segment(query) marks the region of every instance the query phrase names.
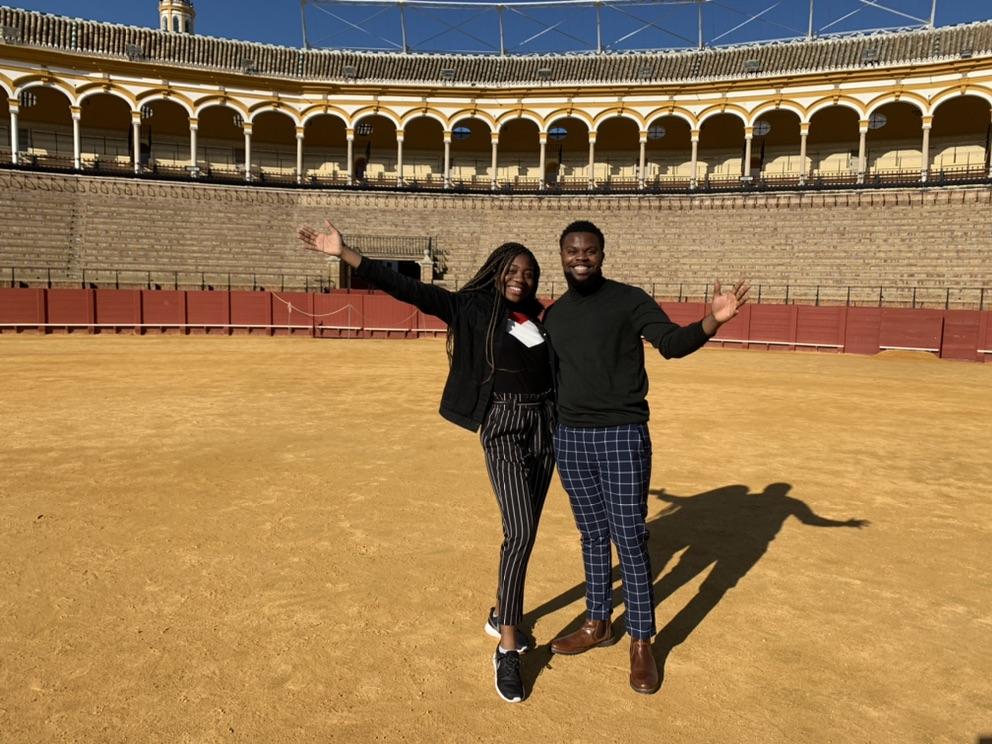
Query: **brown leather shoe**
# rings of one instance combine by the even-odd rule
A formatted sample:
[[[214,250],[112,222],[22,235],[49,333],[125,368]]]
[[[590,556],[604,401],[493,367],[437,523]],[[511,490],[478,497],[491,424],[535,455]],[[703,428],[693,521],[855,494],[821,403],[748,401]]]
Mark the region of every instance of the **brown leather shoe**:
[[[552,653],[564,655],[576,655],[595,647],[601,647],[613,645],[616,641],[613,637],[611,624],[610,620],[593,620],[587,619],[577,631],[552,641],[551,647]]]
[[[632,639],[630,650],[631,669],[630,674],[630,686],[636,692],[644,694],[653,694],[660,688],[660,681],[657,664],[651,650],[651,641]]]

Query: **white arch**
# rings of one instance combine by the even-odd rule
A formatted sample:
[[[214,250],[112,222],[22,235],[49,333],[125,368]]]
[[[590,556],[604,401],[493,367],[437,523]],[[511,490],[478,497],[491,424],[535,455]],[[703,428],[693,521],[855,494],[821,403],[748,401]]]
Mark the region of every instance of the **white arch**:
[[[877,98],[868,105],[866,113],[866,118],[883,106],[895,103],[900,103],[909,104],[916,108],[922,115],[926,115],[929,106],[922,97],[904,91],[901,95],[892,94],[888,94]]]
[[[449,117],[450,126],[453,130],[455,126],[462,122],[472,120],[478,121],[484,124],[488,130],[490,134],[497,131],[495,119],[488,113],[481,111],[474,111],[467,109],[462,109]]]
[[[962,91],[959,89],[951,89],[947,91],[943,91],[932,99],[929,109],[925,114],[933,116],[940,107],[947,102],[957,100],[963,97],[975,97],[985,100],[992,108],[992,91],[986,89],[982,87],[969,87]]]
[[[640,117],[633,112],[626,110],[620,111],[616,110],[603,112],[595,118],[592,131],[597,133],[602,124],[612,119],[619,118],[627,120],[633,123],[635,127],[635,131],[639,133],[644,125],[644,123]]]
[[[14,99],[19,98],[21,93],[32,88],[40,87],[53,89],[64,95],[68,100],[70,107],[78,105],[82,99],[76,100],[75,91],[60,81],[49,81],[39,78],[34,78],[18,84],[13,85],[13,90],[8,92],[9,98]],[[128,103],[130,108],[131,104],[129,100],[120,97]]]
[[[256,118],[262,114],[270,112],[281,114],[291,119],[295,127],[301,126],[299,114],[293,109],[287,106],[277,106],[270,103],[261,105],[253,110],[250,110],[246,121],[253,123]]]
[[[135,108],[135,102],[119,91],[113,88],[107,89],[99,87],[89,89],[79,94],[76,105],[81,106],[85,100],[96,95],[108,95],[119,99],[125,102],[132,113],[135,113],[141,109]]]
[[[526,120],[536,125],[538,133],[543,132],[543,122],[541,118],[532,112],[525,109],[516,109],[505,113],[496,120],[496,127],[495,132],[500,133],[504,126],[514,121]]]
[[[838,107],[847,108],[855,112],[859,120],[868,118],[861,104],[853,99],[842,96],[835,98],[833,97],[821,99],[815,102],[807,109],[805,117],[801,121],[801,123],[810,123],[814,115],[828,108]]]
[[[249,114],[249,108],[235,99],[220,97],[210,97],[201,100],[194,105],[194,114],[196,118],[200,118],[203,112],[208,109],[214,107],[228,108],[242,115],[243,119],[248,120]]]
[[[778,111],[787,111],[795,114],[798,118],[799,123],[801,124],[805,115],[803,108],[793,102],[784,100],[779,102],[777,101],[772,104],[764,104],[760,105],[751,111],[746,126],[753,127],[760,118],[767,114]]]
[[[413,121],[422,118],[432,119],[440,124],[442,132],[447,131],[448,123],[447,118],[443,116],[440,112],[433,109],[418,109],[403,116],[397,124],[397,129],[401,129],[405,131],[407,126]],[[357,118],[353,120],[357,123]],[[384,115],[380,111],[380,115]]]
[[[371,117],[380,117],[392,123],[394,127],[398,132],[401,128],[401,118],[390,110],[382,108],[367,107],[353,113],[350,119],[346,124],[347,127],[354,128],[362,121]],[[442,131],[445,129],[444,124],[442,124]],[[437,117],[428,117],[432,119]]]
[[[698,127],[701,129],[704,122],[709,119],[715,116],[727,114],[732,115],[739,119],[744,127],[748,126],[748,115],[744,110],[734,105],[728,105],[720,104],[706,108],[698,117]]]
[[[675,118],[685,122],[688,126],[690,131],[696,127],[696,122],[691,113],[679,107],[673,107],[675,108],[657,109],[645,117],[646,126],[649,127],[656,121],[663,118]]]
[[[348,117],[341,111],[334,109],[329,109],[325,111],[323,108],[316,108],[304,114],[301,120],[301,126],[305,126],[314,119],[323,116],[329,116],[338,120],[347,128],[349,125]]]
[[[151,103],[158,101],[164,101],[177,104],[185,110],[188,116],[193,117],[193,106],[175,95],[166,95],[163,93],[157,93],[146,98],[139,98],[138,102],[139,108]]]

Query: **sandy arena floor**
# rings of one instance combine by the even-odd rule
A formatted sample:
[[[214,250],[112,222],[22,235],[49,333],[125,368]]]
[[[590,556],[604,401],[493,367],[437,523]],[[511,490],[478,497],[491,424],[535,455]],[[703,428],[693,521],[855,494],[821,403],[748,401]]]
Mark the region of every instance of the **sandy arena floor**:
[[[650,516],[664,685],[655,696],[638,696],[627,687],[627,642],[576,657],[550,657],[547,643],[584,614],[579,542],[564,494],[555,479],[531,568],[527,619],[540,645],[524,659],[531,698],[513,707],[496,698],[490,662],[495,643],[481,631],[493,594],[500,529],[477,438],[441,420],[435,410],[446,367],[442,341],[340,341],[278,338],[72,337],[0,337],[0,742],[16,744],[39,742],[649,742],[838,743],[973,742],[992,733],[992,462],[992,366],[897,355],[867,357],[711,350],[676,363],[651,357],[655,465]]]

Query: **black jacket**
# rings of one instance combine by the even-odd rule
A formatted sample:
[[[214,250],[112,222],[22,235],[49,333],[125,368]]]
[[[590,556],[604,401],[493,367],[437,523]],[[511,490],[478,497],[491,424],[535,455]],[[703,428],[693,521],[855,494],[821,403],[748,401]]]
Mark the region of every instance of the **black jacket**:
[[[450,369],[442,395],[439,412],[447,420],[471,431],[477,431],[485,417],[492,396],[493,378],[486,357],[486,334],[496,295],[491,291],[454,292],[404,276],[392,270],[380,261],[364,257],[354,275],[370,281],[395,298],[413,305],[423,312],[438,317],[453,329],[454,339]],[[494,338],[493,358],[498,359],[506,333],[497,332]],[[550,359],[553,365],[553,350],[542,325],[537,325],[545,339]]]

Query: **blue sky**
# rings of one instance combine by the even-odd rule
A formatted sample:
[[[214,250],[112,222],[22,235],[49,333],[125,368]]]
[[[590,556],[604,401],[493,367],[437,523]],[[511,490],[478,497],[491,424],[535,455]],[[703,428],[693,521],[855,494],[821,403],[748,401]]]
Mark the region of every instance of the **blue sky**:
[[[302,47],[303,39],[299,0],[193,0],[197,13],[196,29],[199,34]],[[806,33],[809,0],[711,0],[704,10],[704,32],[707,38],[721,37],[717,43],[733,43],[789,37]],[[627,7],[627,14],[613,10],[603,11],[604,45],[616,48],[654,48],[690,46],[697,34],[695,9],[690,6]],[[444,11],[407,10],[408,42],[419,51],[496,51],[498,42],[496,12],[469,9]],[[308,6],[306,17],[312,45],[342,48],[395,48],[401,41],[397,13],[390,9],[366,21],[382,8],[329,6]],[[592,9],[520,9],[527,14],[507,13],[507,50],[518,53],[576,50],[596,45]],[[4,5],[65,15],[149,27],[157,26],[157,0],[0,0]],[[829,27],[828,31],[849,31],[872,27],[911,25],[910,20],[866,6],[857,0],[816,0],[815,23],[819,29],[860,8],[856,14]],[[945,25],[992,18],[992,0],[938,0],[936,24]],[[881,4],[918,18],[929,17],[932,0],[886,0]],[[774,6],[761,21],[750,23],[737,30],[731,29],[753,14]],[[568,17],[566,24],[558,27],[571,35],[551,31],[530,39],[549,25]],[[642,26],[641,19],[666,29],[666,33],[650,26],[621,41],[622,37]],[[466,33],[448,31],[445,24],[461,26]],[[364,28],[364,32],[348,27],[349,22]]]

